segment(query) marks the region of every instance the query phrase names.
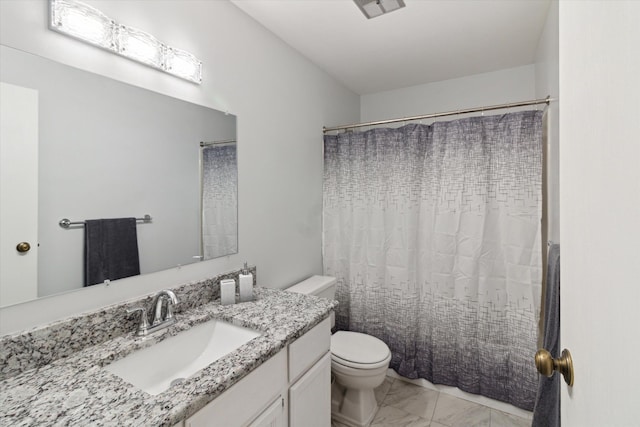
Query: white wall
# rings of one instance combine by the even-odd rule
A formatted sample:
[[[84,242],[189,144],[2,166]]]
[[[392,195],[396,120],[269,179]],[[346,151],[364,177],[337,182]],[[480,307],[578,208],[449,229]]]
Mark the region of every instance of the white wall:
[[[493,105],[533,99],[535,95],[535,65],[529,65],[519,67],[415,86],[396,90],[361,96],[361,121],[365,122],[448,111],[465,108]],[[440,119],[445,120],[456,119],[454,117]]]
[[[639,352],[640,294],[640,81],[640,1],[567,1],[559,1],[560,90],[560,182],[562,266],[561,273],[561,344],[571,351],[575,369],[575,384],[570,390],[563,384],[562,396],[562,426],[637,426],[640,376]]]
[[[547,157],[547,196],[548,240],[560,243],[560,232],[559,227],[560,223],[559,188],[559,113],[559,45],[558,0],[553,0],[550,5],[546,23],[537,46],[535,69],[535,84],[536,98],[544,98],[549,95],[554,100],[547,109]]]
[[[244,261],[257,266],[259,286],[282,287],[321,271],[322,149],[322,125],[351,122],[359,120],[359,97],[339,84],[227,1],[196,1],[169,0],[149,2],[101,1],[88,2],[122,23],[148,31],[161,40],[192,52],[204,62],[203,85],[197,86],[48,30],[47,25],[48,1],[0,1],[0,43],[155,91],[238,115],[239,219],[239,254],[140,277],[124,279],[108,287],[97,286],[77,292],[43,299],[27,304],[0,309],[0,333],[10,332],[194,279],[198,279],[240,267]]]

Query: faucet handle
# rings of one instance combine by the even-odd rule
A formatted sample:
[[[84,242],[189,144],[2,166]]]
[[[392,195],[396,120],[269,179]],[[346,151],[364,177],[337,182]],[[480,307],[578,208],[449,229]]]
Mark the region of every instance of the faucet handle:
[[[140,313],[140,321],[136,333],[139,337],[147,334],[149,328],[149,324],[146,309],[142,307],[137,307],[126,310],[128,315],[130,315],[139,311]]]

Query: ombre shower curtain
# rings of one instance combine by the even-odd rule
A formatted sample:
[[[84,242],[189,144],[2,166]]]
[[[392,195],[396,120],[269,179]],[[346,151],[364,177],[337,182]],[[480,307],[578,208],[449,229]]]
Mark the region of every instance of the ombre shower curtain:
[[[203,253],[204,259],[210,259],[237,252],[237,238],[238,234],[237,223],[237,144],[233,143],[211,145],[202,148],[202,231]]]
[[[339,304],[336,319],[338,328],[372,334],[388,344],[392,352],[391,368],[407,378],[421,378],[506,402],[531,411],[539,379],[532,359],[536,351],[541,293],[542,111],[530,111],[499,115],[467,118],[428,125],[412,124],[394,129],[389,128],[324,136],[324,273],[338,278],[337,297]]]

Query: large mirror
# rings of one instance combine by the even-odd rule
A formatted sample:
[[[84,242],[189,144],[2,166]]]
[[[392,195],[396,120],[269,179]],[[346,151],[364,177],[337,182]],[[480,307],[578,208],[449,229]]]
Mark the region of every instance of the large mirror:
[[[0,202],[2,206],[0,269],[1,307],[35,298],[84,288],[85,220],[135,217],[140,275],[237,252],[237,201],[236,116],[146,90],[4,46],[0,46],[0,80],[2,84],[2,158]],[[20,242],[29,242],[30,250],[20,253]],[[25,133],[12,127],[18,122],[29,130]],[[67,218],[71,224],[64,228],[59,222]]]

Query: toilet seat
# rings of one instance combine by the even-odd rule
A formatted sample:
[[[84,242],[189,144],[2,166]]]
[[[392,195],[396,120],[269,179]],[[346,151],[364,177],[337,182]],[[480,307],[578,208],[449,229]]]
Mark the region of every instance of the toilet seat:
[[[362,333],[347,331],[339,331],[332,335],[330,348],[332,361],[341,365],[357,369],[374,369],[387,366],[391,357],[391,353],[387,345],[382,341],[375,337]]]

